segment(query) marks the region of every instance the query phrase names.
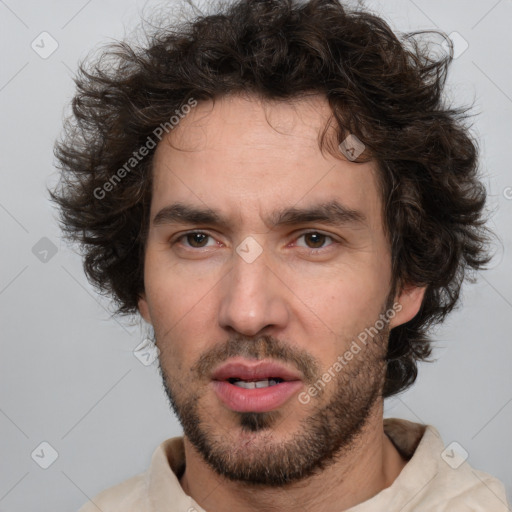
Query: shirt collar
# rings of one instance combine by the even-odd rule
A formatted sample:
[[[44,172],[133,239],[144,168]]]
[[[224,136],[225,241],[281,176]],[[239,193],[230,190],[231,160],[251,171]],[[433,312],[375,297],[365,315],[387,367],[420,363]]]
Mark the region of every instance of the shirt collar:
[[[384,430],[402,456],[409,461],[392,485],[371,499],[350,509],[350,512],[361,512],[377,498],[379,499],[379,506],[388,499],[390,503],[397,498],[397,494],[405,499],[409,493],[413,493],[425,486],[435,477],[438,471],[437,458],[425,456],[433,451],[442,452],[443,444],[439,434],[434,427],[419,424],[399,419],[384,419]],[[148,492],[149,510],[153,512],[160,512],[171,504],[177,510],[200,512],[207,512],[183,491],[177,476],[182,470],[185,464],[185,457],[183,437],[173,437],[160,444],[153,454],[150,466],[146,474],[146,484]],[[418,471],[420,465],[422,470]]]

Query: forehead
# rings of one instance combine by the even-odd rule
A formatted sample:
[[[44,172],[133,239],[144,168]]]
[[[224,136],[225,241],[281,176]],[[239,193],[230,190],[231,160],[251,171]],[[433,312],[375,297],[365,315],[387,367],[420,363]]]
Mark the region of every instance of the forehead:
[[[278,206],[304,206],[338,200],[348,208],[363,210],[368,219],[380,217],[380,199],[378,191],[375,166],[374,162],[358,163],[350,162],[341,155],[337,158],[320,149],[320,136],[332,113],[325,97],[316,96],[290,101],[267,101],[255,97],[230,96],[197,104],[158,145],[154,160],[152,213],[172,202],[178,201],[222,211],[229,216],[231,207],[248,212],[257,210],[270,215]],[[334,128],[328,128],[327,137],[335,137]]]
[[[159,145],[156,157],[170,145],[176,150],[194,153],[200,157],[208,155],[219,157],[228,153],[231,160],[247,163],[249,153],[258,153],[258,161],[263,165],[267,162],[273,163],[277,154],[286,155],[286,162],[293,160],[299,161],[303,158],[316,159],[323,157],[319,144],[319,136],[332,113],[326,99],[320,95],[284,100],[264,100],[254,95],[239,95],[233,94],[210,101],[200,102],[181,119]],[[332,137],[336,134],[332,127],[327,131]]]

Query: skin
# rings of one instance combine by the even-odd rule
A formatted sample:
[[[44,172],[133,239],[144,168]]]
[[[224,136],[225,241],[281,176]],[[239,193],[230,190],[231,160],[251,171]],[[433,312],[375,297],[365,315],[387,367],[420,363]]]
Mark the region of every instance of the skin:
[[[193,378],[191,371],[202,355],[237,335],[255,341],[261,334],[275,337],[292,350],[305,352],[319,365],[321,373],[329,368],[366,326],[374,325],[391,291],[391,254],[384,227],[374,162],[356,163],[320,151],[317,137],[331,113],[324,97],[316,96],[289,102],[271,102],[233,95],[197,105],[159,145],[154,158],[154,179],[150,221],[145,257],[145,292],[138,303],[141,315],[154,329],[166,382],[183,405],[193,396],[203,425],[237,457],[255,461],[261,452],[276,447],[300,433],[305,420],[336,394],[336,384],[327,386],[322,396],[304,405],[293,396],[279,411],[279,421],[272,425],[271,433],[244,431],[236,415],[220,403],[206,379]],[[183,490],[209,511],[297,510],[312,511],[344,510],[368,499],[392,484],[406,463],[383,432],[383,402],[380,396],[370,410],[366,423],[344,451],[319,472],[283,487],[255,486],[225,478],[209,465],[185,435],[186,470],[180,480]],[[301,208],[334,200],[365,215],[365,222],[333,225],[318,221],[272,227],[267,217],[275,210],[290,207]],[[219,212],[231,221],[229,226],[170,222],[154,223],[155,216],[166,206],[178,202]],[[418,312],[425,289],[405,287],[393,300],[402,306],[389,323],[390,329],[408,321]],[[248,264],[235,250],[250,235],[262,247],[262,254]],[[210,235],[201,247],[195,238],[182,237],[192,229]],[[387,336],[383,336],[374,352],[384,353]],[[311,230],[327,236],[323,238],[303,236]],[[384,369],[375,362],[375,375],[383,375]]]

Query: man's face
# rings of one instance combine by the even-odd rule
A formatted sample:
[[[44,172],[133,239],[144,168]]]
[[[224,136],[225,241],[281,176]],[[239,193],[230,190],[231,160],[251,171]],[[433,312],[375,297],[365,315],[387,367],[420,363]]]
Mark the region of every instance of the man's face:
[[[155,155],[151,218],[145,257],[145,293],[138,306],[145,319],[153,325],[160,354],[161,371],[169,398],[192,445],[216,471],[232,479],[278,486],[314,473],[355,440],[379,402],[386,368],[383,362],[389,328],[399,323],[400,313],[363,344],[359,335],[375,325],[390,308],[391,263],[388,243],[384,231],[374,163],[358,164],[321,153],[317,137],[329,115],[328,104],[320,97],[288,103],[268,103],[233,96],[210,103],[199,103],[159,145]],[[352,357],[340,359],[356,340],[359,350]]]

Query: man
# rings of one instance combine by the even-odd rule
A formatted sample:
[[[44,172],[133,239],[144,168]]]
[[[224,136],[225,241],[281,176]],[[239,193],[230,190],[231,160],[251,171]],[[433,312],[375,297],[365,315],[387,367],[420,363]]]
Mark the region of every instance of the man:
[[[335,0],[312,0],[308,2],[242,0],[213,14],[156,34],[146,49],[136,50],[121,44],[90,70],[82,69],[74,104],[74,119],[56,150],[63,172],[62,186],[52,194],[60,206],[66,234],[83,244],[87,276],[116,300],[121,313],[139,312],[154,330],[164,388],[185,432],[183,437],[166,440],[155,450],[149,470],[101,493],[80,511],[334,511],[507,511],[504,488],[498,480],[463,463],[449,465],[436,428],[383,417],[383,400],[411,386],[417,375],[416,363],[431,354],[427,328],[445,317],[456,304],[463,276],[489,262],[485,247],[488,237],[482,216],[486,193],[477,176],[477,150],[463,126],[459,111],[443,107],[441,93],[451,56],[433,57],[411,37],[401,42],[381,19],[364,12],[350,12]]]

